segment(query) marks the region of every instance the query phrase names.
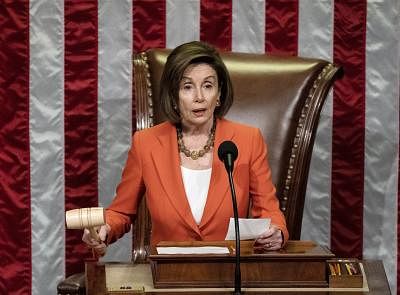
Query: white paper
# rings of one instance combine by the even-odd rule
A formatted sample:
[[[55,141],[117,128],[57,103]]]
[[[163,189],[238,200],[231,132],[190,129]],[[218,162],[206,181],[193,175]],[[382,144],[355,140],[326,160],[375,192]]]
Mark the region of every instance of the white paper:
[[[239,231],[241,240],[256,239],[259,235],[265,232],[269,227],[272,219],[266,218],[258,218],[254,219],[246,218],[239,218]],[[229,226],[225,240],[235,240],[235,231],[234,218],[230,218]]]
[[[228,254],[230,253],[228,248],[226,247],[210,246],[202,246],[200,247],[157,247],[157,250],[158,254]]]

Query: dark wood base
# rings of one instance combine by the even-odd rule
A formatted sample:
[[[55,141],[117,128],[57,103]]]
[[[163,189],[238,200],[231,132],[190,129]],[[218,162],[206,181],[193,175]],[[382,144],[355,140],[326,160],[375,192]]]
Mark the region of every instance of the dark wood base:
[[[233,288],[206,288],[156,289],[153,287],[150,266],[145,264],[140,265],[129,263],[99,263],[92,262],[87,264],[87,272],[86,276],[89,283],[87,290],[87,295],[122,295],[145,294],[157,295],[161,294],[166,295],[175,295],[179,294],[192,295],[202,295],[209,294],[222,295],[233,294]],[[313,295],[323,295],[333,294],[340,295],[344,294],[355,295],[391,295],[387,279],[383,265],[381,261],[361,261],[365,273],[364,284],[363,288],[292,288],[288,287],[276,288],[262,288],[242,289],[242,294],[247,295],[257,295],[261,294],[280,295],[304,294]],[[124,282],[131,279],[135,284],[135,290],[118,290],[119,283]],[[106,275],[112,277],[104,280]]]
[[[289,241],[285,248],[279,251],[272,251],[268,252],[254,248],[253,242],[247,241],[241,241],[241,264],[242,286],[250,288],[265,287],[328,287],[328,281],[325,261],[335,256],[329,250],[309,241]],[[190,246],[224,246],[231,250],[230,254],[200,254],[190,255],[186,254],[164,255],[157,254],[157,250],[154,246],[149,257],[151,265],[154,288],[190,288],[213,287],[220,288],[234,286],[235,258],[234,243],[229,241],[213,243],[205,242],[184,242],[178,243],[164,242],[157,245],[162,247],[175,246],[185,247]]]

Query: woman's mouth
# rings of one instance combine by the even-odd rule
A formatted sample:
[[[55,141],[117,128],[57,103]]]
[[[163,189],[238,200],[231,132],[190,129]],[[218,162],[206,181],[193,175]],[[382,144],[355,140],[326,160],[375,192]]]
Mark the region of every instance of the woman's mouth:
[[[204,115],[206,111],[206,109],[204,108],[198,108],[200,109],[195,109],[192,111],[193,113],[196,117],[200,117]]]

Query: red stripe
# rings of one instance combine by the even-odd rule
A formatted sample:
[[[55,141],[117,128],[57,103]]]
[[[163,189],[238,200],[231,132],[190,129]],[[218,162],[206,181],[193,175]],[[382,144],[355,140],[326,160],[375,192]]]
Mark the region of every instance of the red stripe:
[[[278,1],[265,1],[265,8],[266,21],[265,28],[265,52],[277,55],[291,55],[296,56],[298,51],[298,0],[280,0]]]
[[[140,52],[150,48],[165,48],[166,40],[166,7],[165,0],[133,0],[133,47],[135,52]]]
[[[133,34],[132,38],[133,42],[133,48],[135,52],[141,52],[151,48],[165,48],[166,44],[166,5],[165,0],[133,0]],[[136,103],[134,90],[134,86],[132,89],[132,131],[136,131]]]
[[[98,185],[97,144],[97,93],[98,45],[97,41],[98,22],[97,17],[98,9],[96,0],[77,1],[67,0],[65,4],[65,205],[66,211],[73,208],[97,206]],[[81,241],[82,230],[66,230],[66,275],[83,271],[83,258],[92,255]]]
[[[334,62],[344,67],[344,78],[335,83],[333,107],[332,169],[332,184],[331,191],[332,195],[331,222],[331,248],[336,255],[340,256],[361,258],[363,250],[363,204],[364,182],[364,150],[365,108],[365,77],[366,21],[367,5],[365,0],[352,1],[342,0],[336,0],[334,4]]]
[[[0,101],[0,212],[0,294],[31,294],[31,231],[30,180],[29,119],[29,1],[8,1],[0,5]]]
[[[223,50],[230,51],[232,46],[232,1],[201,0],[200,9],[200,40],[210,43],[218,48]]]

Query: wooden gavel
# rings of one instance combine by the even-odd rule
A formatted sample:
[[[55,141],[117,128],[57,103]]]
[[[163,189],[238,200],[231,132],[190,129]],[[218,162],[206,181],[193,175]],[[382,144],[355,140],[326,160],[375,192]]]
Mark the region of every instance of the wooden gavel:
[[[105,223],[105,212],[104,208],[100,207],[92,207],[90,208],[83,208],[68,210],[66,213],[66,227],[69,229],[82,229],[86,228],[89,230],[90,234],[95,241],[101,241],[94,227],[104,225]]]

